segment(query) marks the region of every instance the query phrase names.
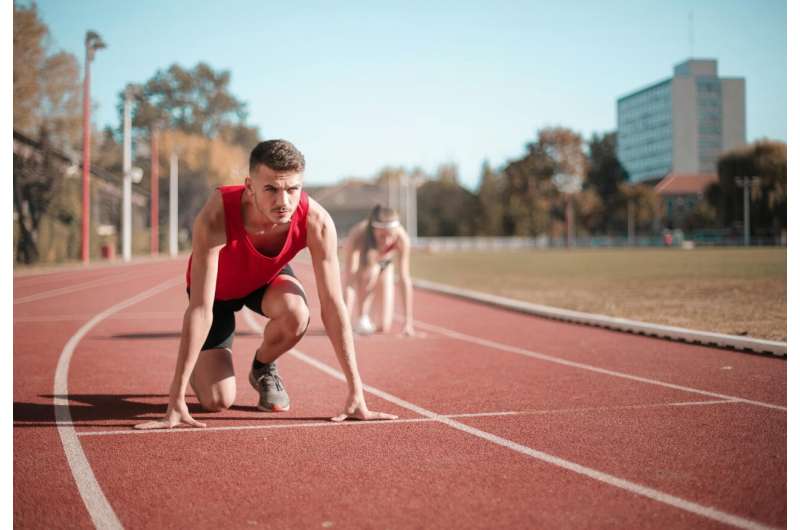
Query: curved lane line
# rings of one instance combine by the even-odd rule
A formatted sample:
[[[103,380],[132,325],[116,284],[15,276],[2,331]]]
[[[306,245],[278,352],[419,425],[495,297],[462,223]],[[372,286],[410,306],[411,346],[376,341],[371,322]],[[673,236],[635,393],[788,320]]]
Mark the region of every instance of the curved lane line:
[[[105,276],[102,278],[83,283],[55,289],[53,289],[19,298],[14,300],[13,304],[15,305],[34,301],[53,297],[102,285],[127,282],[134,278],[139,278],[153,273],[151,271],[139,274],[120,277],[119,275]]]
[[[68,463],[79,490],[81,497],[96,528],[111,529],[119,529],[123,528],[98,483],[82,448],[73,424],[69,408],[68,381],[69,365],[75,349],[82,338],[97,324],[114,313],[176,285],[183,281],[183,277],[177,277],[169,280],[109,308],[98,314],[80,328],[68,341],[60,354],[54,379],[53,402],[58,431]]]

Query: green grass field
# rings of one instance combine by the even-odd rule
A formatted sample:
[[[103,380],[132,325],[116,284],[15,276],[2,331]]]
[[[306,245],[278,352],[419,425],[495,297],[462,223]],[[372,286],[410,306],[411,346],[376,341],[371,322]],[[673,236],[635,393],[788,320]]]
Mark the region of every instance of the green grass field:
[[[610,249],[473,252],[415,252],[412,259],[412,273],[414,277],[551,306],[707,331],[785,341],[787,320],[786,248],[701,248],[692,250],[666,249]]]

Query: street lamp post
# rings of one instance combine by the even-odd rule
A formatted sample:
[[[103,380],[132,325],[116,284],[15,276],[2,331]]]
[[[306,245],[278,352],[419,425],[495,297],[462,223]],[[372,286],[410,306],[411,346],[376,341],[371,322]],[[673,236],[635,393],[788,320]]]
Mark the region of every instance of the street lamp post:
[[[83,264],[88,264],[90,257],[89,247],[90,237],[89,233],[90,219],[90,161],[91,151],[90,146],[91,140],[90,117],[90,64],[94,57],[95,51],[106,47],[105,43],[95,31],[87,31],[85,38],[85,68],[83,92],[83,163],[82,186],[82,223],[81,256]]]
[[[760,178],[758,177],[744,176],[746,177],[736,177],[735,180],[737,186],[744,189],[744,201],[743,205],[744,211],[744,246],[750,246],[750,191],[752,187],[758,185]]]

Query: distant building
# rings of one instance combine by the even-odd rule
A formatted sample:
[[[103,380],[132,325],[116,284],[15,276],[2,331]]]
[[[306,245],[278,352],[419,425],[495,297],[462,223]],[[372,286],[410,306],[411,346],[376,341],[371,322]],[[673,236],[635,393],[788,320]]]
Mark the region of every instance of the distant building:
[[[305,191],[329,212],[334,222],[340,241],[358,221],[365,220],[376,204],[388,205],[386,187],[371,183],[356,181],[346,181],[330,186],[304,186]]]
[[[744,145],[746,141],[745,112],[745,80],[741,78],[720,78],[717,74],[717,61],[713,59],[693,59],[674,66],[674,76],[617,99],[618,158],[629,174],[631,182],[656,182],[669,173],[692,174],[716,173],[717,158],[724,151]]]
[[[709,186],[719,181],[716,173],[688,174],[670,173],[655,186],[655,191],[662,198],[664,209],[663,225],[672,228],[682,228],[698,203],[702,201]]]

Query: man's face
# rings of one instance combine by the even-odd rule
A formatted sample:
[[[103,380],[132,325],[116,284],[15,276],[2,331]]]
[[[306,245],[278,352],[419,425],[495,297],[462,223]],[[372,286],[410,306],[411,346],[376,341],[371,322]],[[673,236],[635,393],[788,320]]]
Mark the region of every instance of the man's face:
[[[299,203],[304,173],[291,171],[276,171],[263,164],[258,164],[245,181],[246,188],[252,195],[257,210],[267,221],[277,224],[281,224],[289,222]]]

